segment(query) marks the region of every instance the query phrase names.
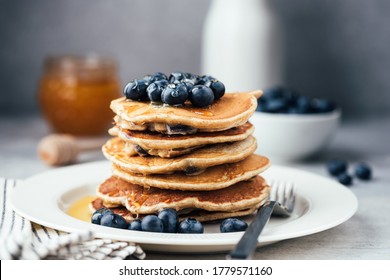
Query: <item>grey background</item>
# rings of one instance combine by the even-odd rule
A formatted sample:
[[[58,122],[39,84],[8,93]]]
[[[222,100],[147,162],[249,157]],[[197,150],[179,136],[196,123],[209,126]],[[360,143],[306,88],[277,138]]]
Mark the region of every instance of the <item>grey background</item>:
[[[48,54],[69,53],[82,54],[94,52],[115,57],[120,61],[120,75],[123,82],[156,71],[170,72],[176,70],[183,70],[196,73],[200,72],[201,39],[202,27],[210,1],[205,0],[58,0],[0,0],[0,114],[35,114],[39,112],[36,100],[37,83],[41,74],[43,57]],[[282,27],[285,41],[284,48],[284,80],[286,84],[310,96],[331,98],[341,106],[346,116],[386,113],[390,107],[390,0],[312,0],[273,0],[271,5]]]

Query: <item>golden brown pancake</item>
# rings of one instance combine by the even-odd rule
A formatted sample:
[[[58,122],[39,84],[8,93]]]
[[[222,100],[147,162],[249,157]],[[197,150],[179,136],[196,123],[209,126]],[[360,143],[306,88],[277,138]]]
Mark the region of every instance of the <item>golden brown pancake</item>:
[[[228,163],[237,162],[244,159],[253,153],[256,149],[257,145],[256,140],[253,136],[249,136],[247,139],[230,143],[224,143],[206,146],[196,150],[190,154],[183,155],[175,158],[147,157],[137,156],[129,156],[127,152],[124,149],[124,141],[119,138],[113,138],[107,141],[102,150],[106,158],[122,169],[132,173],[147,174],[169,174],[178,171],[182,171],[197,170],[197,171],[205,169],[212,166]]]
[[[154,132],[146,131],[140,131],[122,130],[119,128],[117,132],[112,135],[117,136],[126,142],[140,146],[144,149],[170,149],[194,147],[196,146],[239,141],[247,138],[248,136],[253,134],[254,128],[251,123],[248,122],[240,126],[223,131],[213,132],[201,132],[190,135],[171,135],[169,136]]]
[[[146,175],[131,173],[114,164],[113,167],[113,175],[131,183],[147,187],[153,187],[172,190],[198,191],[199,190],[208,191],[226,188],[240,181],[247,180],[259,174],[268,168],[270,163],[268,158],[258,155],[253,154],[240,162],[219,165],[208,168],[203,172],[195,176],[189,176],[182,172],[178,172],[171,174],[156,174]]]
[[[206,145],[239,141],[244,140],[253,133],[254,129],[253,125],[248,122],[243,125],[229,129],[225,131],[211,132],[200,132],[189,135],[170,135],[168,136],[160,133],[148,131],[139,131],[123,130],[118,127],[117,126],[109,130],[110,134],[118,137],[125,141],[125,149],[129,156],[138,155],[151,155],[170,158],[186,154]]]
[[[110,107],[116,113],[115,122],[123,129],[157,131],[161,133],[176,134],[185,134],[194,133],[198,131],[221,131],[242,125],[247,122],[254,112],[257,106],[257,96],[261,95],[262,91],[254,91],[246,93],[226,93],[223,97],[206,108],[195,108],[189,103],[184,104],[184,106],[177,106],[157,105],[150,102],[142,102],[129,100],[124,97],[112,101]],[[189,130],[181,133],[174,130],[170,132],[170,127],[179,125],[189,127]]]
[[[247,209],[259,205],[266,200],[269,194],[270,188],[262,177],[256,176],[249,180],[239,182],[227,188],[211,191],[188,191],[166,190],[155,188],[146,188],[120,179],[114,176],[112,176],[100,185],[97,190],[98,197],[102,199],[104,204],[109,206],[110,208],[114,207],[123,206],[132,213],[137,214],[149,214],[158,212],[165,208],[173,208],[178,211],[185,209],[202,209],[208,211],[217,211],[230,212]]]
[[[207,222],[219,220],[231,217],[238,217],[247,216],[253,214],[261,205],[257,205],[251,208],[241,210],[229,212],[217,211],[210,211],[195,209],[189,210],[188,213],[181,211],[178,212],[178,217],[179,221],[183,220],[186,218],[194,218],[201,222]],[[136,219],[141,219],[147,214],[134,214],[122,206],[117,206],[119,207],[110,208],[113,212],[123,217],[128,223]],[[105,206],[102,199],[98,198],[91,202],[89,206],[91,213],[92,213],[101,208]]]

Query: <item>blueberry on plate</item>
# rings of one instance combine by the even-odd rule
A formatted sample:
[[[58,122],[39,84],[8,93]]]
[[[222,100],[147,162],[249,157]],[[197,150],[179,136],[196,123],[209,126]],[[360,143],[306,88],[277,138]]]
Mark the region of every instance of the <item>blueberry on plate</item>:
[[[103,214],[101,218],[100,225],[110,227],[123,229],[127,229],[128,228],[128,224],[125,219],[121,216],[112,212],[111,213],[107,212]]]
[[[189,234],[191,233],[200,234],[204,232],[204,228],[202,224],[197,220],[193,218],[187,218],[178,224],[178,233],[182,233]]]
[[[224,233],[229,232],[233,232],[244,231],[247,229],[248,225],[246,222],[240,219],[236,218],[228,218],[224,220],[223,220],[221,224],[220,225],[220,232]]]
[[[345,173],[342,173],[338,175],[337,178],[340,183],[346,186],[350,186],[352,183],[352,178],[349,174]]]
[[[148,86],[148,82],[143,79],[139,79],[141,80],[134,80],[128,83],[124,88],[124,93],[127,99],[130,99],[136,101],[144,101],[148,99],[147,91],[146,90]]]
[[[223,83],[217,80],[211,80],[210,82],[206,84],[212,90],[214,94],[214,100],[217,100],[221,98],[225,93],[225,87]]]
[[[161,97],[162,102],[166,104],[173,105],[179,105],[184,104],[188,97],[188,93],[186,85],[182,83],[174,84],[170,83],[163,91]]]
[[[140,219],[136,219],[136,220],[131,221],[129,224],[128,228],[129,230],[142,231],[141,221]]]
[[[97,210],[92,214],[91,221],[92,223],[100,225],[101,219],[104,213],[112,213],[112,210],[108,209],[104,207],[101,208]]]
[[[150,100],[156,102],[161,102],[161,97],[163,90],[167,87],[168,83],[168,81],[166,80],[159,80],[152,83],[146,88],[147,94]]]
[[[142,220],[141,225],[142,231],[155,232],[163,232],[163,224],[162,220],[155,215],[146,215]]]
[[[348,165],[346,161],[341,159],[333,159],[327,162],[327,169],[330,174],[334,176],[336,176],[342,173],[345,173],[347,169]]]
[[[177,214],[176,210],[171,208],[161,210],[158,214],[158,218],[160,218],[163,224],[163,231],[169,233],[176,233],[177,231],[177,222],[178,222],[177,218]]]
[[[357,164],[355,168],[355,173],[356,177],[362,180],[370,180],[372,176],[372,172],[370,167],[365,163],[362,162],[362,163]]]
[[[203,85],[196,85],[192,90],[189,96],[189,99],[192,104],[196,107],[206,107],[210,105],[214,102],[214,94],[212,90],[208,87]]]

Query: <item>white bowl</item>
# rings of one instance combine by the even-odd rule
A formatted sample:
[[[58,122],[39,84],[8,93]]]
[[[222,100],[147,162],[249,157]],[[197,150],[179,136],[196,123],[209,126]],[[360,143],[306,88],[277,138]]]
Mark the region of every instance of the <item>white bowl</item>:
[[[288,162],[302,160],[311,156],[325,149],[335,132],[340,122],[341,114],[339,109],[329,113],[300,115],[296,114],[284,114],[255,112],[250,121],[255,127],[254,135],[257,139],[258,147],[256,153],[269,157],[271,161],[278,162]]]

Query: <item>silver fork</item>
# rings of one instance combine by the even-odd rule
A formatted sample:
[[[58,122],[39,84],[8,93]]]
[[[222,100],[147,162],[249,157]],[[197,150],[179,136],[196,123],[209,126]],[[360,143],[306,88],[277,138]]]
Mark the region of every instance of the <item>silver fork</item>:
[[[272,214],[278,216],[289,217],[293,211],[295,204],[295,187],[291,184],[280,182],[273,182],[270,196],[268,201],[260,208],[254,219],[247,229],[234,249],[227,255],[227,259],[250,259],[256,248],[258,238]]]

